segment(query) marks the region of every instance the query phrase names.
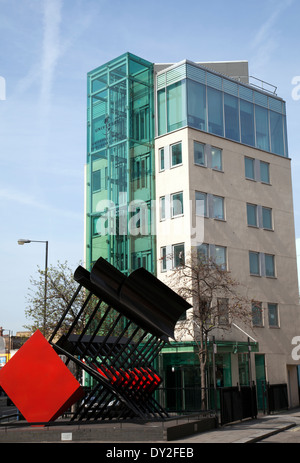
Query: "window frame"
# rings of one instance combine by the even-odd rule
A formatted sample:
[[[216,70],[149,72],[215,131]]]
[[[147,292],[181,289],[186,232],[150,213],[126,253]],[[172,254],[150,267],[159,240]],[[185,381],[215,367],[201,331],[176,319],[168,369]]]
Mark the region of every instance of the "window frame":
[[[196,198],[197,194],[202,195],[203,195],[204,199],[204,212],[203,217],[209,217],[208,214],[208,198],[207,193],[196,190],[195,191],[195,208],[196,216],[202,217],[202,215],[201,214],[197,214],[197,201],[202,201],[202,199]]]
[[[102,187],[101,174],[101,169],[97,169],[92,171],[92,189],[92,193],[96,193],[102,190],[101,185]]]
[[[219,171],[219,172],[223,172],[223,150],[220,148],[213,146],[211,148],[211,162],[212,170]],[[214,150],[218,151],[220,155],[220,168],[215,166],[213,166],[213,159],[214,155],[213,152]]]
[[[166,220],[166,196],[161,196],[159,199],[159,211],[160,221],[162,221]]]
[[[221,196],[217,195],[212,195],[212,201],[213,205],[212,210],[212,216],[211,218],[218,220],[225,221],[225,198]],[[220,200],[221,200],[222,208],[222,217],[218,217],[216,216],[215,207],[215,199]]]
[[[245,173],[245,177],[248,181],[249,180],[255,181],[255,159],[248,156],[244,156],[244,163]],[[246,170],[246,160],[248,160],[252,161],[253,167],[253,177],[248,176]]]
[[[271,184],[270,179],[270,163],[261,160],[259,161],[260,173],[260,182],[264,184],[269,185]],[[262,165],[266,165],[267,166],[268,176],[268,181],[262,179]]]
[[[196,140],[194,140],[193,147],[193,152],[194,164],[201,167],[207,167],[207,158],[205,150],[205,144],[200,142]],[[203,155],[204,163],[202,164],[198,162],[196,162],[195,157],[195,144],[200,145],[203,147]]]
[[[182,217],[184,214],[184,208],[183,195],[183,191],[179,191],[181,192],[172,193],[170,196],[171,201],[171,218],[173,218]],[[180,199],[181,205],[182,212],[177,214],[174,214],[174,196],[179,196],[177,195],[181,195],[181,201]]]
[[[182,159],[182,141],[174,143],[171,145],[170,146],[170,164],[171,168],[174,168],[182,165],[183,164]],[[180,153],[181,158],[181,162],[179,162],[175,164],[173,164],[173,148],[180,145],[181,147],[181,155]]]
[[[278,328],[280,327],[279,322],[279,317],[278,304],[276,303],[268,303],[268,324],[269,328]],[[273,314],[275,319],[275,324],[271,323],[271,321],[272,315],[270,310],[271,308],[271,306],[273,306],[272,308],[275,308],[275,314]]]
[[[251,306],[251,316],[252,326],[255,327],[264,327],[264,311],[263,307],[262,302],[256,301],[252,301]],[[259,313],[259,314],[254,312],[256,312],[255,309],[258,309]],[[258,322],[255,322],[256,318],[258,319]]]
[[[246,203],[247,220],[247,224],[249,227],[258,228],[258,206],[256,204],[252,203]],[[249,207],[254,207],[255,209],[255,225],[249,223],[249,216],[248,211],[249,213]]]
[[[272,208],[266,207],[267,206],[262,206],[262,228],[265,230],[269,230],[273,231],[274,230],[273,219],[273,212]],[[270,211],[270,227],[266,227],[264,223],[264,211]]]
[[[201,254],[202,259],[207,262],[211,259],[223,270],[228,270],[228,248],[225,246],[214,244],[202,243],[197,245],[197,259]],[[219,264],[216,260],[216,248],[219,248],[224,250],[224,264],[223,262]],[[204,249],[206,249],[204,253],[200,251],[201,246],[203,250]],[[213,253],[212,251],[212,247],[214,248]]]
[[[167,271],[167,261],[166,263],[167,257],[167,248],[166,246],[162,246],[160,249],[161,267],[161,273],[163,273]]]
[[[264,254],[265,266],[265,271],[266,275],[264,275],[268,278],[276,278],[276,272],[275,259],[275,255],[267,253]],[[272,265],[273,269],[272,274],[267,275],[267,257],[271,257],[272,259]]]
[[[261,276],[261,269],[259,252],[253,251],[249,251],[249,265],[250,275],[253,276]],[[258,273],[253,273],[255,272],[251,271],[251,255],[256,255],[257,257]]]
[[[158,149],[159,153],[159,171],[161,172],[165,171],[165,149],[166,148],[162,147]],[[163,168],[162,166],[163,163]]]
[[[215,247],[215,253],[214,260],[217,265],[223,270],[227,270],[228,268],[228,262],[227,251],[227,247],[225,246],[218,245],[214,245]],[[219,248],[224,250],[224,263],[217,263],[216,254],[216,248]]]
[[[224,326],[230,325],[229,324],[229,299],[227,298],[217,298],[217,308],[218,324]],[[225,311],[224,309],[220,310],[221,305],[222,306],[225,307]]]
[[[185,260],[185,244],[184,242],[182,243],[177,243],[172,245],[172,261],[173,269],[180,267],[180,262],[179,265],[175,265],[175,248],[181,246],[183,247],[183,257],[182,256],[183,262],[184,264]],[[182,252],[182,251],[178,251],[181,252]]]

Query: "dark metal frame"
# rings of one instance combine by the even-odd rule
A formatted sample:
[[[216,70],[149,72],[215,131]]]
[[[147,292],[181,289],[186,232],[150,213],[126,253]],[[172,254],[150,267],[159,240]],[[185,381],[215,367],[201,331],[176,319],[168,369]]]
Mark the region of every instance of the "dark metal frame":
[[[91,272],[79,266],[73,275],[79,286],[49,340],[59,355],[65,355],[67,365],[71,360],[82,370],[86,371],[94,380],[95,384],[78,407],[71,420],[85,420],[139,418],[144,420],[165,419],[168,415],[155,399],[153,393],[163,380],[154,369],[153,364],[158,354],[170,338],[174,338],[175,324],[183,313],[191,306],[168,287],[143,268],[139,268],[127,277],[101,257],[95,264]],[[82,290],[86,293],[85,301],[67,332],[55,341],[59,335],[63,324],[72,309],[72,305]],[[90,314],[86,309],[93,296],[97,302]],[[84,328],[80,334],[76,332],[77,324],[84,318]],[[113,320],[110,325],[106,325],[108,318]]]

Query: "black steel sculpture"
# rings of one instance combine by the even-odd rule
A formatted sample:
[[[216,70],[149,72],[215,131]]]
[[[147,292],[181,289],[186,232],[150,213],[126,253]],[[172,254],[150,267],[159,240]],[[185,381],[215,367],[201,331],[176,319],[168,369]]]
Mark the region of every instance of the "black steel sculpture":
[[[168,416],[166,412],[154,398],[154,392],[163,381],[154,368],[154,362],[163,347],[174,335],[175,324],[183,313],[191,306],[163,283],[143,268],[139,268],[127,277],[101,257],[95,264],[90,272],[79,266],[75,272],[74,277],[79,286],[66,310],[51,336],[49,341],[58,353],[65,356],[67,365],[71,360],[81,369],[88,373],[93,380],[93,385],[71,419],[73,421],[137,418],[145,420],[164,419]],[[82,290],[86,292],[85,301],[68,331],[55,342],[61,330],[62,325],[72,309],[72,305]],[[82,317],[84,317],[84,329],[78,335],[77,326]],[[93,309],[87,311],[88,304],[93,300]]]

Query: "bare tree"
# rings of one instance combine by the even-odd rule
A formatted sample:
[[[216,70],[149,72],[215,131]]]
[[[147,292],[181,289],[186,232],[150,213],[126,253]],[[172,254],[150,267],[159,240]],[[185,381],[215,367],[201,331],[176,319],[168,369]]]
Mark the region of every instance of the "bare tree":
[[[73,270],[69,268],[67,262],[64,263],[58,262],[56,266],[50,266],[47,270],[47,282],[48,280],[46,299],[46,313],[44,304],[45,290],[44,291],[45,270],[41,270],[38,266],[38,273],[37,277],[31,277],[30,281],[31,285],[27,299],[28,306],[25,310],[25,315],[30,323],[24,327],[32,331],[41,330],[46,337],[53,331],[69,304],[75,292],[78,287],[78,283],[74,280],[73,274]],[[86,292],[82,290],[71,306],[69,313],[60,330],[60,334],[65,333],[76,318],[83,305],[86,298]],[[95,307],[96,301],[93,297],[85,309],[85,314],[78,319],[77,326],[78,333],[81,332],[85,322],[85,316]]]
[[[69,309],[59,329],[58,335],[66,334],[73,324],[72,334],[80,334],[87,328],[87,334],[96,327],[103,316],[108,306],[105,302],[99,301],[98,297],[93,294],[88,297],[88,291],[82,287],[76,298],[72,301],[74,295],[79,285],[75,280],[73,274],[73,270],[69,267],[67,262],[63,263],[59,262],[54,266],[49,266],[47,270],[47,277],[46,312],[44,303],[45,293],[45,270],[38,269],[37,277],[31,277],[30,281],[31,285],[27,299],[28,306],[25,310],[25,315],[29,322],[25,327],[33,332],[39,329],[47,339],[56,328],[67,308]],[[105,336],[112,326],[114,326],[113,334],[117,336],[124,330],[123,319],[116,323],[119,314],[112,307],[98,331],[98,336]],[[87,325],[91,316],[92,316],[92,325]],[[123,336],[129,335],[126,331]]]
[[[218,264],[213,259],[208,259],[195,250],[186,259],[182,258],[179,264],[167,278],[169,286],[192,305],[192,309],[188,313],[186,319],[178,323],[176,329],[176,337],[178,340],[187,339],[193,340],[197,347],[197,354],[199,359],[201,382],[201,405],[204,409],[206,396],[205,391],[205,374],[208,357],[208,335],[216,328],[225,330],[230,328],[232,322],[239,320],[247,323],[250,319],[250,303],[248,299],[240,293],[240,285],[236,280],[232,278],[231,273]]]

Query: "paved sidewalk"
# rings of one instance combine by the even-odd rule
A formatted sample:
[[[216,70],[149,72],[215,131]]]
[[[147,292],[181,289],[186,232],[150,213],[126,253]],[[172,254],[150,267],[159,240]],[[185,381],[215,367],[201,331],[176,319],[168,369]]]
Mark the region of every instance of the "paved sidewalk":
[[[220,427],[211,430],[169,441],[161,439],[160,434],[154,433],[156,425],[151,423],[146,426],[143,432],[147,433],[148,440],[136,440],[135,430],[126,441],[122,440],[114,439],[105,440],[103,429],[97,431],[98,426],[95,425],[89,429],[82,428],[79,437],[76,438],[76,431],[78,426],[57,427],[57,434],[56,439],[50,439],[46,437],[56,430],[50,427],[48,431],[43,428],[26,428],[17,430],[11,429],[11,435],[8,434],[1,442],[12,442],[13,440],[6,438],[13,436],[14,432],[18,432],[22,434],[22,439],[15,438],[14,442],[61,442],[62,433],[69,433],[74,435],[71,441],[81,443],[105,443],[111,445],[118,443],[136,444],[147,443],[157,444],[161,443],[175,445],[181,443],[186,445],[190,444],[213,443],[253,443],[261,441],[265,438],[275,434],[300,425],[300,408],[298,408],[271,415],[259,415],[257,419],[251,419]],[[30,434],[43,434],[45,438],[38,439]],[[88,435],[90,431],[95,431],[92,437]],[[24,439],[23,433],[28,433],[28,437]],[[148,435],[149,431],[153,435],[151,440]],[[6,432],[3,428],[1,432]],[[127,433],[131,430],[127,428]]]
[[[261,415],[256,419],[247,420],[240,422],[220,427],[214,430],[201,433],[182,439],[172,442],[191,443],[253,443],[258,442],[264,438],[295,426],[300,424],[300,409],[293,409],[295,410],[288,411],[274,415]]]

